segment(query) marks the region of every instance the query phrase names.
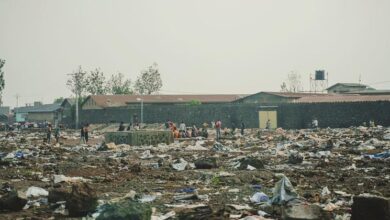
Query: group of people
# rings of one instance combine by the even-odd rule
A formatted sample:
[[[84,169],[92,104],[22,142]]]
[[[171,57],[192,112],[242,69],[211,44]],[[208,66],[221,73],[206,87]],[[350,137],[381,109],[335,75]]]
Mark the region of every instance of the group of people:
[[[80,143],[85,144],[87,144],[89,139],[89,124],[87,123],[83,125],[80,130]]]
[[[119,126],[118,131],[123,131],[127,130],[128,131],[132,129],[132,128],[136,130],[140,129],[140,127],[139,123],[135,123],[134,125],[131,123],[130,122],[128,126],[127,127],[127,129],[125,126],[123,121],[121,121]]]
[[[176,124],[174,124],[171,120],[167,120],[165,124],[165,128],[171,130],[173,134],[174,138],[186,138],[199,137],[203,137],[207,138],[208,136],[208,132],[206,127],[199,129],[194,125],[190,127],[187,127],[183,120],[179,125],[179,128],[177,128]]]
[[[54,137],[56,141],[56,143],[59,143],[60,134],[61,130],[63,127],[62,125],[56,126],[55,126],[54,130],[53,127],[51,123],[48,123],[46,127],[46,143],[51,144],[51,139],[54,131]],[[80,134],[80,143],[87,144],[89,139],[89,124],[85,124],[81,127]]]
[[[203,127],[199,129],[195,126],[197,125],[192,125],[191,127],[187,127],[183,120],[182,120],[177,129],[176,125],[171,120],[167,120],[165,124],[165,128],[171,130],[173,133],[174,138],[186,138],[197,137],[202,136],[200,137],[208,138],[208,134],[209,135],[207,130],[209,125],[207,122],[203,123]],[[211,122],[211,128],[216,130],[216,140],[220,140],[221,138],[222,126],[222,122],[219,118],[218,120],[214,121]],[[245,126],[245,122],[241,122],[241,126],[240,127],[241,131],[241,135],[244,135]],[[236,128],[233,122],[231,133],[234,134],[236,129]]]
[[[50,123],[47,124],[46,133],[46,141],[49,145],[51,143],[51,139],[53,131],[52,124]],[[54,129],[54,136],[57,144],[58,142],[59,144],[60,132],[60,127],[62,126],[56,126]]]

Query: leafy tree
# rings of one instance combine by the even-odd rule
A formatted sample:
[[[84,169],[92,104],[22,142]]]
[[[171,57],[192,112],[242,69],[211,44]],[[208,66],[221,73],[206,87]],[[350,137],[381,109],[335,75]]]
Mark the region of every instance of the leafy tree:
[[[56,98],[53,103],[55,104],[59,104],[63,102],[64,100],[64,98],[62,97],[58,97],[60,98]]]
[[[140,76],[137,79],[135,83],[135,91],[140,94],[144,94],[149,95],[157,92],[161,90],[162,85],[162,81],[158,68],[158,66],[155,62],[153,65],[149,66],[147,70],[142,71]]]
[[[123,74],[122,73],[118,73],[117,75],[113,74],[108,84],[108,89],[110,93],[114,95],[125,94],[133,94],[133,92],[131,88],[131,80],[129,79],[125,79]]]
[[[99,95],[106,94],[107,92],[107,88],[105,80],[106,80],[104,75],[103,72],[101,72],[99,68],[94,69],[96,70],[90,72],[90,73],[87,77],[88,84],[86,88],[87,92],[93,95]]]
[[[74,94],[78,97],[82,97],[85,93],[89,84],[88,83],[87,76],[87,72],[83,70],[81,66],[79,66],[78,70],[70,75],[71,77],[68,79],[67,84],[73,94]]]
[[[195,106],[200,105],[202,104],[200,100],[193,99],[195,100],[191,100],[188,104],[191,106]]]
[[[3,67],[5,63],[5,60],[0,59],[0,105],[2,105],[2,91],[3,91],[5,86],[4,73],[2,70]]]

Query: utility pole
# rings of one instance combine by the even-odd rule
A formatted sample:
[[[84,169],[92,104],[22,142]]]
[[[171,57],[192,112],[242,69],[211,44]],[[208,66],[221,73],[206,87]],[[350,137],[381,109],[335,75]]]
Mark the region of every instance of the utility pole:
[[[76,86],[78,85],[74,86],[76,87],[75,92],[74,92],[76,97],[75,98],[76,105],[75,114],[75,127],[76,131],[78,129],[79,121],[79,96],[78,94],[80,90],[81,89]],[[76,73],[69,73],[71,74],[66,74],[71,76],[74,77],[76,76]]]
[[[16,107],[18,107],[18,106],[20,95],[18,94],[15,95],[16,99]]]
[[[79,97],[76,93],[76,122],[75,127],[76,131],[78,129],[79,119]]]

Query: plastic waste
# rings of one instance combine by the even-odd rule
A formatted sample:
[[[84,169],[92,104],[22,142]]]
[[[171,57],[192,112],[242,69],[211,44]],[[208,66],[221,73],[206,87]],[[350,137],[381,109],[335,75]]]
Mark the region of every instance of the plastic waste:
[[[261,192],[256,192],[250,199],[251,202],[255,203],[268,202],[269,200],[269,198],[265,193]]]
[[[181,171],[185,170],[185,169],[188,164],[189,163],[182,158],[181,159],[180,157],[179,162],[172,164],[172,168],[176,170]]]
[[[209,149],[205,147],[198,145],[196,145],[194,146],[191,145],[185,148],[186,151],[208,151]]]
[[[324,196],[330,195],[331,193],[326,185],[322,190],[321,195]]]
[[[49,195],[49,192],[44,189],[39,187],[38,187],[33,186],[29,187],[26,193],[26,196],[29,197],[38,197],[43,196],[45,197]]]
[[[254,171],[252,170],[256,170],[256,168],[250,165],[247,165],[247,170]]]
[[[271,203],[274,204],[283,204],[291,200],[298,198],[298,196],[296,192],[288,178],[284,175],[282,173],[281,177],[282,176],[281,180],[277,182],[273,190],[273,198],[272,196]]]
[[[66,182],[73,182],[71,183],[80,182],[87,182],[91,181],[91,180],[83,178],[84,177],[67,177],[63,175],[54,175],[54,183],[57,184],[55,183]]]
[[[185,188],[177,190],[178,193],[192,193],[196,191],[196,189],[191,187],[187,187],[189,188]]]
[[[252,185],[252,188],[256,190],[259,190],[263,187],[259,184],[255,185]]]
[[[231,152],[233,150],[230,148],[225,146],[218,142],[216,142],[213,146],[212,150],[217,151],[227,152]]]
[[[363,156],[370,159],[385,159],[390,157],[390,151],[388,150],[389,151],[385,151],[381,153],[366,155]]]
[[[152,201],[156,200],[157,197],[154,195],[143,195],[138,201],[142,203],[154,202]]]
[[[164,220],[174,217],[176,215],[175,211],[171,211],[163,215],[155,216],[151,216],[151,220]]]
[[[24,156],[23,152],[19,151],[15,153],[15,157],[19,159],[23,159],[24,157]]]
[[[149,159],[155,157],[151,154],[150,150],[147,150],[143,152],[140,157],[142,159]]]
[[[3,158],[6,159],[11,159],[15,158],[15,154],[13,153],[9,153]]]

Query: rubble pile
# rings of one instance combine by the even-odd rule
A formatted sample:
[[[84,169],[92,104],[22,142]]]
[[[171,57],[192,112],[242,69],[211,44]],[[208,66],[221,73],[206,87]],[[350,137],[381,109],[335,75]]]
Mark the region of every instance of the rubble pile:
[[[373,128],[355,127],[343,129],[289,130],[278,129],[273,131],[246,128],[244,137],[239,132],[223,136],[218,142],[214,140],[214,133],[210,129],[209,138],[176,139],[172,144],[158,144],[154,146],[133,146],[125,144],[106,143],[104,139],[104,129],[96,129],[91,135],[91,141],[87,144],[80,144],[77,131],[64,131],[59,143],[45,144],[43,140],[46,134],[26,131],[0,134],[0,219],[35,218],[50,219],[73,217],[89,217],[93,219],[275,219],[336,219],[340,220],[355,219],[389,219],[390,175],[390,129],[379,126]]]

